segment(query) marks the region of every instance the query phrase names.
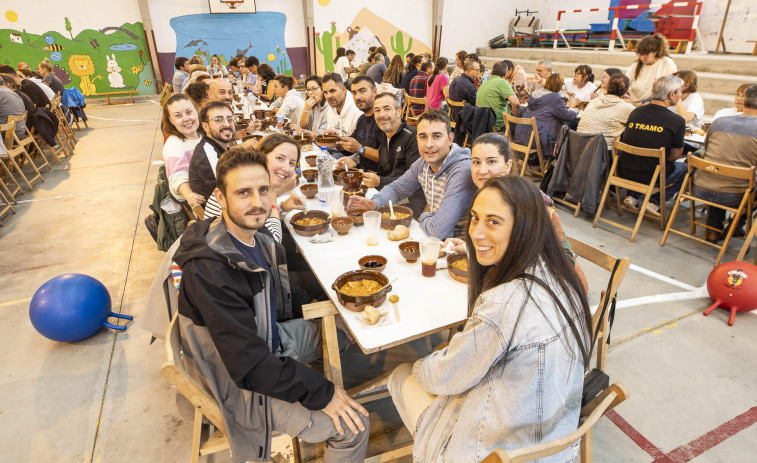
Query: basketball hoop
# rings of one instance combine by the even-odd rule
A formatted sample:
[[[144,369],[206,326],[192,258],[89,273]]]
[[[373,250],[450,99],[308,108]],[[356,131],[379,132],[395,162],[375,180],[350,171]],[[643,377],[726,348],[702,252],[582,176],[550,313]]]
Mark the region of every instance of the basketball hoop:
[[[223,3],[226,4],[229,8],[233,10],[237,8],[238,4],[240,4],[244,3],[244,0],[220,0],[222,4]]]

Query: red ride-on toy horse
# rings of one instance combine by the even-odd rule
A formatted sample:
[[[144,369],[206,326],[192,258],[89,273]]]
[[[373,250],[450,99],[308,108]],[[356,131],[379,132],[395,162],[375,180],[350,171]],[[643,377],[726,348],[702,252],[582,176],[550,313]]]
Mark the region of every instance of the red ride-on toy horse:
[[[717,308],[722,308],[730,311],[728,324],[732,326],[735,319],[736,312],[747,312],[757,309],[757,266],[746,262],[734,261],[722,264],[714,268],[708,277],[707,284],[708,293],[714,302],[702,315],[708,315]]]

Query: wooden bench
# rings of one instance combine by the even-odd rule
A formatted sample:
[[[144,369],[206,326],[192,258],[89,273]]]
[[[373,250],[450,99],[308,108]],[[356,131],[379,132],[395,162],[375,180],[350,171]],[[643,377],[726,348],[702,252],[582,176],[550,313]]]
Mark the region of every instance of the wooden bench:
[[[111,105],[112,104],[126,104],[126,101],[120,102],[111,102],[110,97],[115,96],[128,95],[130,99],[130,103],[134,103],[133,94],[140,92],[134,90],[127,90],[125,91],[120,91],[105,93],[95,93],[95,95],[100,96],[106,96],[107,104]]]
[[[755,43],[754,49],[753,50],[751,54],[753,55],[757,55],[757,40],[747,40],[746,43]]]

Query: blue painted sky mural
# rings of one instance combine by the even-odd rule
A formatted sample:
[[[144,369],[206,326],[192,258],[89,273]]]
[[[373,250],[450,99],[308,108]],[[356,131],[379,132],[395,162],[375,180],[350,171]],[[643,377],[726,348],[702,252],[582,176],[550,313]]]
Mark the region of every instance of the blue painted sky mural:
[[[276,73],[292,75],[292,66],[286,52],[285,35],[286,16],[282,13],[272,12],[259,12],[255,14],[202,14],[188,15],[172,18],[169,23],[176,34],[176,56],[184,56],[203,55],[207,64],[211,55],[218,54],[224,64],[233,57],[239,54],[257,57],[261,63],[269,63]]]

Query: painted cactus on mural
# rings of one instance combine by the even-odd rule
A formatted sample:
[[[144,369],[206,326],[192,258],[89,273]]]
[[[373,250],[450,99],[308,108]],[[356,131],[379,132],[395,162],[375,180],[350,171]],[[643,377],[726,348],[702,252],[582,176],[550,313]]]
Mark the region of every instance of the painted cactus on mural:
[[[334,51],[340,47],[340,35],[336,33],[336,29],[335,22],[331,22],[331,28],[330,32],[316,33],[315,36],[315,40],[318,51],[324,56],[324,65],[327,72],[334,72]],[[336,40],[332,44],[332,38]]]
[[[402,31],[397,31],[395,36],[390,37],[390,39],[392,50],[404,60],[406,54],[411,50],[412,46],[413,38],[409,36],[407,46],[408,47],[404,48],[404,39]]]

